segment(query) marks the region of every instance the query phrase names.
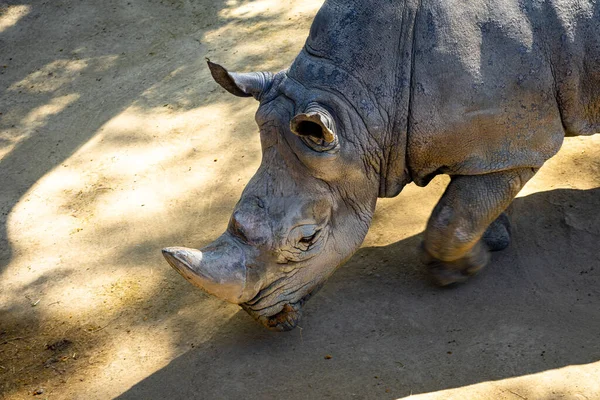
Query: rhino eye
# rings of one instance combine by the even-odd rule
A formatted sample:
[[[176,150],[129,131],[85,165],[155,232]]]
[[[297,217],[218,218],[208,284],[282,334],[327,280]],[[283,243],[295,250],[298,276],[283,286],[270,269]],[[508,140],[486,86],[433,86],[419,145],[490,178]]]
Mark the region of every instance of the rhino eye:
[[[318,240],[320,235],[321,230],[316,227],[318,226],[310,224],[312,225],[305,225],[297,227],[292,231],[290,241],[290,245],[301,251],[308,251],[311,246],[315,244]]]
[[[316,231],[315,233],[309,236],[302,237],[300,240],[300,243],[308,245],[312,244],[314,240],[320,231]]]

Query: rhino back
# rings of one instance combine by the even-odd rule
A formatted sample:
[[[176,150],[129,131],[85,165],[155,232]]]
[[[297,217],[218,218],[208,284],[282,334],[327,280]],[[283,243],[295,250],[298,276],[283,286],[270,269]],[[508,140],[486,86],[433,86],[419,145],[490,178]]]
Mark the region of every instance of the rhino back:
[[[600,2],[593,0],[501,0],[472,0],[467,4],[458,0],[412,0],[402,1],[380,0],[326,0],[314,21],[306,45],[289,70],[289,75],[308,88],[316,88],[339,93],[367,125],[366,136],[358,141],[377,140],[381,149],[379,172],[383,175],[381,195],[391,196],[398,193],[406,181],[405,170],[416,183],[424,186],[435,174],[479,174],[521,167],[537,168],[558,151],[565,135],[591,134],[600,130]]]
[[[478,174],[520,167],[539,167],[559,149],[566,131],[572,134],[590,134],[599,130],[600,120],[599,4],[591,1],[562,1],[546,2],[509,0],[499,1],[479,0],[470,2],[468,7],[457,1],[423,0],[415,26],[415,55],[413,77],[410,128],[408,135],[408,161],[414,181],[423,185],[437,173],[460,174]]]
[[[536,22],[536,28],[543,33],[549,53],[549,59],[552,69],[557,95],[557,100],[561,113],[567,136],[594,134],[600,132],[600,4],[597,0],[589,1],[555,1],[529,11]]]

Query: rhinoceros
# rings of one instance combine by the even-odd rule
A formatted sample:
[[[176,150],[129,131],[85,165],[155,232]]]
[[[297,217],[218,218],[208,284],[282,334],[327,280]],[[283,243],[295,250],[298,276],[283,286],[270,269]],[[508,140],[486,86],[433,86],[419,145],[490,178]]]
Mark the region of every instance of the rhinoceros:
[[[430,216],[419,252],[434,281],[443,286],[463,281],[489,263],[489,251],[507,248],[511,236],[506,210],[520,190],[542,165],[560,149],[564,136],[590,135],[600,131],[600,1],[593,0],[326,0],[313,21],[308,39],[289,69],[274,74],[269,72],[234,73],[211,61],[207,63],[216,82],[233,95],[259,100],[256,119],[260,132],[263,161],[243,192],[224,234],[200,250],[177,247],[162,250],[169,264],[194,285],[219,298],[239,305],[267,328],[280,331],[293,329],[299,321],[303,304],[361,244],[369,227],[378,197],[396,197],[409,182],[424,187],[437,174],[449,174],[451,182]]]

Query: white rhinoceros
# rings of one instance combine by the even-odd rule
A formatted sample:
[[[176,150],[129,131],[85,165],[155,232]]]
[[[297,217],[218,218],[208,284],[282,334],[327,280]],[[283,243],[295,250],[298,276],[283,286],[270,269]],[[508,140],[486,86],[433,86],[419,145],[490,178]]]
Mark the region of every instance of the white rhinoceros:
[[[509,244],[508,220],[504,212],[521,188],[560,147],[565,135],[589,135],[600,131],[600,0],[327,0],[315,18],[306,44],[289,69],[278,73],[231,73],[219,65],[208,62],[214,79],[233,95],[253,97],[260,102],[256,118],[260,130],[263,158],[259,169],[245,189],[225,233],[204,249],[167,248],[162,251],[171,265],[189,281],[216,296],[239,305],[270,330],[289,330],[297,324],[302,306],[331,273],[357,250],[367,233],[378,197],[396,196],[409,181],[424,186],[437,174],[451,175],[450,184],[429,219],[422,246],[422,259],[439,285],[463,281],[488,263],[490,250],[500,250]]]

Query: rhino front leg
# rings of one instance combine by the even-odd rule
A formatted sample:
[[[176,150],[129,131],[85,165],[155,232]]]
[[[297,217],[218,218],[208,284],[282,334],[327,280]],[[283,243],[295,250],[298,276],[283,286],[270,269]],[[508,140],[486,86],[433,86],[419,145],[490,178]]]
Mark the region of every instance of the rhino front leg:
[[[502,214],[525,184],[538,170],[530,168],[519,169],[474,176],[454,176],[442,197],[434,209],[428,222],[422,247],[422,260],[428,267],[434,281],[442,286],[464,281],[485,266],[489,260],[489,251],[482,237],[489,227],[488,233],[500,233],[502,226]],[[508,236],[508,225],[506,225],[506,233]]]

